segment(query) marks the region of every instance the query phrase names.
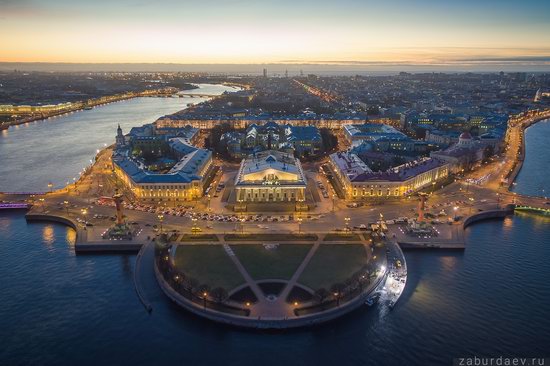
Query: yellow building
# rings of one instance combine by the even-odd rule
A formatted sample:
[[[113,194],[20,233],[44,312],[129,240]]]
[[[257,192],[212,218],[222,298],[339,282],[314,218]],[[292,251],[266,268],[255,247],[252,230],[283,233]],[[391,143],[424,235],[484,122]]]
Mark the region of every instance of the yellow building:
[[[330,164],[337,178],[343,189],[347,199],[357,200],[373,198],[394,198],[403,197],[444,179],[449,176],[449,164],[439,159],[425,158],[418,161],[401,165],[384,172],[374,172],[367,167],[356,155],[345,152],[332,154],[330,157]]]
[[[305,202],[306,178],[301,166],[300,161],[287,153],[272,150],[268,150],[248,157],[242,160],[235,182],[236,199],[238,203],[247,202]]]
[[[203,149],[197,149],[182,157],[178,162],[169,172],[165,174],[149,172],[146,168],[133,159],[123,156],[114,156],[113,159],[114,170],[117,177],[121,179],[137,199],[148,201],[166,202],[172,202],[189,201],[199,199],[204,195],[205,183],[212,170],[213,165],[211,152]]]

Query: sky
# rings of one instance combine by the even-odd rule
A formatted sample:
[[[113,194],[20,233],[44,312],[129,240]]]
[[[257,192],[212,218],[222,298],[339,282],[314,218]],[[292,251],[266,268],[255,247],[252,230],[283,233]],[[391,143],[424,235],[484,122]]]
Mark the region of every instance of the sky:
[[[366,65],[387,64],[447,65],[508,64],[550,66],[550,0],[377,0],[319,0],[315,1],[293,0],[264,1],[260,0],[95,0],[91,1],[69,0],[0,0],[0,62],[132,63],[235,64],[287,63],[348,64]]]

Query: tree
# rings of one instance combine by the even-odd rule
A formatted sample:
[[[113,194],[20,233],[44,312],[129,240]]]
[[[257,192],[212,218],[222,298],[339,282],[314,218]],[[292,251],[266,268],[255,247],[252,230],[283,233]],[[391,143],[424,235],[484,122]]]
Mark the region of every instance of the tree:
[[[323,303],[328,297],[329,296],[329,292],[324,288],[320,288],[315,291],[315,295],[319,302],[319,303]]]
[[[339,297],[346,286],[342,283],[336,283],[331,286],[331,292],[334,296]]]
[[[204,293],[208,293],[209,289],[210,291],[210,286],[206,284],[203,284],[198,287],[198,291],[202,297]]]
[[[212,290],[211,295],[215,302],[220,303],[224,301],[228,297],[228,293],[225,289],[221,287],[217,287]]]
[[[322,140],[323,148],[325,152],[330,152],[337,148],[338,144],[338,140],[337,136],[334,135],[330,129],[326,128],[321,128],[320,131],[321,136]]]
[[[483,160],[486,161],[494,155],[494,147],[491,145],[487,145],[484,150],[483,153]]]
[[[199,285],[199,281],[196,279],[192,277],[186,277],[184,280],[184,284],[186,289],[192,293],[195,293],[197,290]]]
[[[228,157],[227,146],[223,143],[221,138],[223,134],[234,131],[236,130],[228,123],[224,123],[219,125],[214,126],[210,131],[210,135],[204,145],[218,153],[223,157]]]

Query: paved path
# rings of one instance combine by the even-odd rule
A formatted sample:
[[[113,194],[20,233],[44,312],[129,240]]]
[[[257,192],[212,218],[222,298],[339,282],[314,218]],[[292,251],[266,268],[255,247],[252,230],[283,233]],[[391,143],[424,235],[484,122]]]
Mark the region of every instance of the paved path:
[[[304,259],[290,279],[285,287],[281,292],[278,297],[278,301],[286,301],[286,299],[291,290],[295,285],[297,281],[315,253],[320,245],[320,241],[317,241],[309,251]]]
[[[226,252],[228,256],[233,262],[245,280],[247,284],[255,294],[259,302],[253,306],[251,310],[251,315],[254,315],[256,307],[266,301],[262,291],[256,282],[250,275],[246,270],[240,261],[236,256],[233,251],[228,244],[223,244],[223,247]]]

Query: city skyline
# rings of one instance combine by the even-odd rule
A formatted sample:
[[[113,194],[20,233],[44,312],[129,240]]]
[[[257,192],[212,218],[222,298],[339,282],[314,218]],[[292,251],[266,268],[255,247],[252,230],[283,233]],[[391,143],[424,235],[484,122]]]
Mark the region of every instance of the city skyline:
[[[129,0],[114,2],[101,1],[91,4],[61,0],[43,1],[21,1],[5,0],[0,2],[0,32],[10,35],[0,41],[3,52],[0,62],[132,63],[231,64],[257,64],[266,63],[377,66],[425,65],[470,67],[511,65],[530,67],[550,67],[550,23],[545,19],[550,10],[550,4],[542,1],[487,1],[482,4],[471,1],[455,4],[449,1],[437,2],[425,0],[411,4],[402,0],[385,4],[348,0],[334,4],[329,2],[283,1],[274,4],[261,1],[232,1],[180,2],[165,0],[159,3]]]

